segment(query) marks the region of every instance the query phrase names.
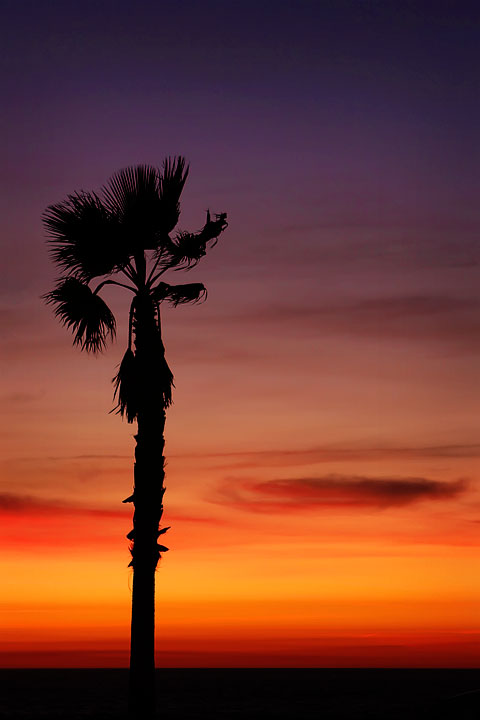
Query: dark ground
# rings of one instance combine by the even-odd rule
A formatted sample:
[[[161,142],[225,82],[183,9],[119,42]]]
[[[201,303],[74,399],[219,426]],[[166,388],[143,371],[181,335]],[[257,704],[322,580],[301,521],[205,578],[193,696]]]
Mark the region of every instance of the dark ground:
[[[162,669],[157,671],[159,717],[164,720],[270,718],[301,720],[380,720],[431,720],[480,720],[480,670],[431,670],[241,669]],[[0,720],[78,719],[82,718],[115,719],[125,718],[126,694],[128,675],[126,670],[48,670],[0,670]]]

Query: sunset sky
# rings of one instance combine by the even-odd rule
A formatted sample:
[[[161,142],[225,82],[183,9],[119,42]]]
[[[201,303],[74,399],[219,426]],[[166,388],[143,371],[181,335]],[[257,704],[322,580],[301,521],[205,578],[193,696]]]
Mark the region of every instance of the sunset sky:
[[[376,0],[169,2],[3,0],[1,26],[1,209],[2,277],[0,293],[2,438],[0,492],[1,537],[0,667],[123,667],[128,665],[131,574],[128,544],[132,506],[120,502],[131,494],[135,428],[112,413],[112,379],[126,347],[128,296],[119,288],[104,294],[119,320],[117,341],[98,359],[80,353],[41,299],[58,277],[46,248],[41,212],[75,190],[98,190],[115,170],[137,163],[160,165],[166,155],[183,154],[190,163],[179,228],[201,229],[207,209],[227,212],[230,225],[216,246],[188,276],[174,274],[171,282],[204,282],[210,295],[204,305],[163,310],[164,338],[176,388],[166,427],[167,472],[164,522],[172,527],[157,575],[157,666],[480,666],[480,438],[479,99],[480,11],[474,2]]]

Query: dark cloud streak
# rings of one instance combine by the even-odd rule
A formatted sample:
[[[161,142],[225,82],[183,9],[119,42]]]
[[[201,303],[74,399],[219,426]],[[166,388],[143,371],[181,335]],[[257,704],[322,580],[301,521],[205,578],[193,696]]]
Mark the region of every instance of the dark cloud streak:
[[[221,487],[217,496],[213,501],[253,512],[266,513],[282,513],[286,511],[361,509],[370,508],[383,509],[410,505],[422,501],[433,501],[453,499],[464,493],[467,488],[467,482],[463,479],[447,482],[443,482],[421,477],[391,478],[378,478],[362,476],[328,475],[323,477],[276,479],[258,482],[250,479],[230,479]]]

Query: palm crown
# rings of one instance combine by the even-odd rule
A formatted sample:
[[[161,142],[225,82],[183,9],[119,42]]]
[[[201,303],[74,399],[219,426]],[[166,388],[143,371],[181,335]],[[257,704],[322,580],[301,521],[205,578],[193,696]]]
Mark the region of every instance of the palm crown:
[[[130,308],[128,347],[114,381],[118,411],[132,423],[137,416],[139,403],[139,373],[143,370],[138,367],[139,346],[132,350],[132,340],[138,341],[140,316],[142,320],[143,333],[148,335],[149,365],[156,379],[153,390],[164,409],[170,404],[173,376],[166,362],[161,338],[160,305],[164,301],[174,305],[199,302],[206,297],[206,289],[202,283],[171,285],[159,280],[166,270],[191,269],[206,253],[207,247],[215,244],[219,235],[227,226],[226,213],[216,214],[213,220],[208,211],[205,226],[198,232],[174,231],[180,215],[180,198],[189,170],[183,157],[166,158],[161,168],[145,165],[124,169],[113,175],[99,193],[81,191],[68,196],[65,201],[48,207],[43,218],[49,237],[52,258],[63,273],[55,288],[44,296],[61,322],[73,331],[75,345],[88,352],[97,353],[104,349],[108,340],[115,338],[116,324],[114,315],[98,292],[108,284],[123,286],[134,294]]]

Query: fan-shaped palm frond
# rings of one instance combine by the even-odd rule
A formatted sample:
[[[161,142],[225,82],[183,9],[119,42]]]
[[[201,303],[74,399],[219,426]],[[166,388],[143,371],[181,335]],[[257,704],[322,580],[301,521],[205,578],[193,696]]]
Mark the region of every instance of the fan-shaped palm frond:
[[[207,220],[202,230],[197,233],[191,233],[182,231],[178,232],[174,240],[171,240],[166,246],[162,266],[166,269],[172,267],[176,269],[182,269],[194,267],[206,253],[207,243],[212,241],[212,247],[215,245],[221,232],[228,226],[226,219],[226,213],[220,213],[215,216],[216,219],[212,221],[209,212],[207,212]]]
[[[94,277],[108,274],[121,267],[128,261],[128,249],[125,244],[125,239],[117,219],[94,193],[81,192],[67,196],[66,201],[48,207],[43,216],[43,221],[49,235],[49,242],[53,259],[61,268],[70,274],[87,281]]]
[[[166,268],[174,267],[177,269],[182,269],[194,267],[198,263],[200,259],[206,255],[206,243],[200,233],[192,233],[180,231],[169,245],[162,266]]]
[[[128,238],[129,245],[132,250],[157,249],[163,229],[162,216],[163,212],[158,169],[152,166],[140,165],[121,170],[113,175],[103,190],[104,201],[109,210],[117,217]]]
[[[87,285],[75,277],[68,277],[61,280],[53,291],[44,295],[45,302],[54,306],[54,312],[64,325],[70,328],[74,334],[74,345],[80,345],[82,350],[95,353],[102,351],[105,347],[108,336],[113,340],[116,330],[116,324],[115,319],[110,309],[99,295],[93,293]]]
[[[207,291],[205,287],[202,283],[194,283],[178,285],[170,285],[162,282],[152,289],[151,294],[155,302],[160,302],[167,300],[175,307],[180,304],[195,303],[206,300],[207,295]]]
[[[160,178],[160,195],[162,203],[162,221],[163,231],[166,235],[171,232],[178,222],[180,211],[180,207],[179,200],[189,172],[189,168],[185,160],[182,156],[172,158],[168,158],[164,161],[163,168]]]
[[[135,356],[131,349],[127,349],[120,365],[117,375],[113,378],[114,388],[114,399],[118,400],[115,409],[122,417],[126,417],[128,423],[133,423],[137,416],[139,399],[138,382]]]

